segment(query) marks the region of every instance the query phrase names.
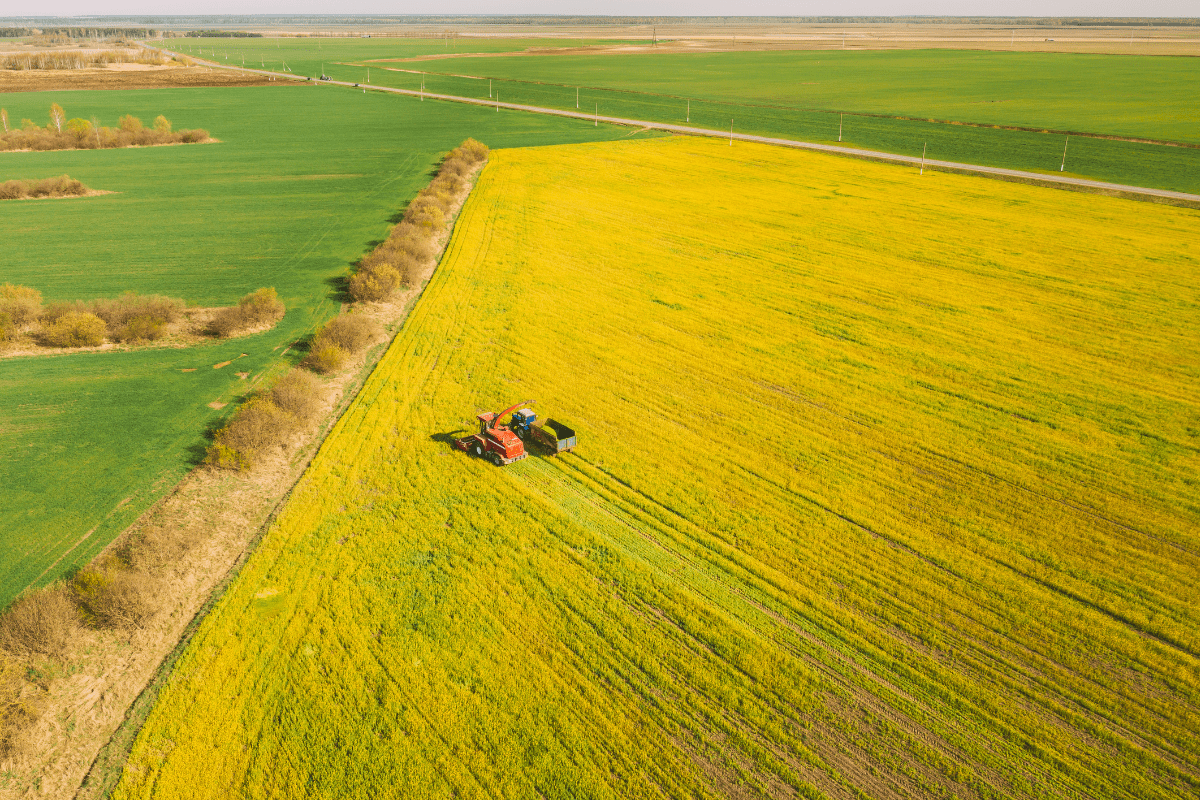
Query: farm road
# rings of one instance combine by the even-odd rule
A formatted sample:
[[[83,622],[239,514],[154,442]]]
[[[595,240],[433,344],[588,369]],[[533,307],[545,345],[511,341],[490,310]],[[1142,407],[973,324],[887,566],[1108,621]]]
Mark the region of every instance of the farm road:
[[[1200,208],[1200,194],[1126,185],[1059,175],[921,158],[871,150],[678,125],[511,103],[379,86],[364,86],[350,82],[327,80],[313,83],[362,88],[417,97],[558,116],[677,133],[752,142],[817,151],[876,161],[898,163],[940,171],[982,175],[1003,180],[1164,202],[1174,205]],[[267,75],[298,81],[307,79],[290,74],[228,66],[194,59],[198,63],[230,70]],[[169,55],[176,55],[164,50]]]

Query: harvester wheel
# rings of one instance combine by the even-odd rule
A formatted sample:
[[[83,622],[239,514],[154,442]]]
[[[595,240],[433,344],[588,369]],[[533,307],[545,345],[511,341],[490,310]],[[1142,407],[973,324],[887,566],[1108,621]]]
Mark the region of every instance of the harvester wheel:
[[[484,454],[482,446],[476,442],[473,447],[473,453],[478,457],[483,457]]]
[[[493,451],[490,455],[490,459],[494,465],[498,467],[502,465],[502,458],[498,453]]]

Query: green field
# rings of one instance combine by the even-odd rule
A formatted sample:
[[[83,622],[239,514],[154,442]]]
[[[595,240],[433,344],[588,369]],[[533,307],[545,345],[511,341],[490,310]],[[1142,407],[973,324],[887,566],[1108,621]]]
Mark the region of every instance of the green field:
[[[241,65],[282,71],[286,62],[287,69],[299,75],[318,77],[323,63],[329,71],[337,62],[362,60],[408,58],[423,56],[451,56],[464,53],[501,53],[560,47],[598,46],[624,43],[616,40],[594,40],[539,38],[350,38],[298,37],[228,38],[189,37],[156,41],[152,44],[183,54],[231,65]]]
[[[330,436],[244,569],[190,641],[141,731],[115,798],[135,798],[774,798],[1022,800],[1176,800],[1200,792],[1200,395],[1196,212],[748,144],[684,138],[494,152],[460,218],[446,256],[397,339]],[[538,454],[501,469],[450,448],[479,412],[526,399],[579,431],[578,451],[553,459]]]
[[[1056,173],[1062,163],[1065,136],[1039,132],[1045,129],[1200,144],[1200,107],[1182,87],[1200,82],[1200,63],[1190,58],[940,51],[790,51],[693,54],[634,54],[479,57],[373,65],[371,82],[416,90],[423,80],[416,72],[381,72],[382,66],[428,72],[423,78],[427,91],[487,98],[490,78],[502,101],[574,109],[578,86],[581,111],[684,125],[690,105],[690,124],[726,131],[732,119],[738,132],[835,143],[842,124],[842,143],[918,157],[927,143],[929,158]],[[1065,172],[1081,177],[1200,193],[1200,149],[1091,138],[1074,137],[1070,143]],[[325,64],[326,73],[343,80],[364,81],[366,60],[355,65]],[[1026,131],[936,123],[929,120],[1034,128]],[[872,118],[861,114],[900,115],[917,119]]]
[[[148,121],[163,113],[178,127],[206,127],[220,143],[140,149],[0,154],[0,180],[69,174],[93,188],[117,193],[85,199],[7,202],[0,206],[0,280],[40,288],[47,301],[114,296],[126,290],[171,295],[201,306],[227,305],[261,285],[275,286],[290,311],[277,328],[255,337],[193,348],[0,360],[0,588],[0,608],[29,585],[43,584],[88,560],[194,464],[205,443],[204,430],[233,408],[215,412],[207,403],[237,399],[248,387],[227,369],[209,367],[245,353],[235,370],[252,372],[252,381],[297,354],[281,352],[338,309],[333,280],[387,232],[389,219],[427,182],[440,155],[469,136],[503,147],[612,138],[628,135],[626,129],[401,98],[313,86],[12,94],[0,96],[13,121],[27,116],[45,125],[50,103],[59,102],[69,114],[114,125],[119,115],[132,113]]]

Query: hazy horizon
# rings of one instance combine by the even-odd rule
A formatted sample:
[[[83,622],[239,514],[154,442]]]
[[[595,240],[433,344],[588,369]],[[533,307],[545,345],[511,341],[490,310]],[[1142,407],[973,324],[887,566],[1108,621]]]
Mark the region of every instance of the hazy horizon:
[[[333,4],[316,0],[258,0],[254,2],[182,0],[123,0],[98,4],[81,0],[52,0],[39,7],[37,14],[2,16],[0,20],[36,17],[172,16],[329,15],[476,15],[663,16],[761,16],[768,17],[791,16],[946,16],[1055,18],[1060,17],[1194,17],[1199,12],[1193,0],[1147,0],[1135,3],[1127,0],[1007,0],[1000,2],[948,0],[855,0],[839,3],[772,0],[745,0],[736,4],[714,0],[657,0],[648,3],[619,0],[602,4],[535,0],[523,2],[497,2],[490,0],[457,0],[431,8],[431,4],[411,2],[399,4],[385,0],[360,0],[351,8],[333,8]]]

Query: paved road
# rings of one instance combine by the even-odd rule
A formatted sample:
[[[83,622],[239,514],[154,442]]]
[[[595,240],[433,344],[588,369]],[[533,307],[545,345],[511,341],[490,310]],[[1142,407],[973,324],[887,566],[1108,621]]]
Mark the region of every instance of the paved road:
[[[1175,191],[1118,184],[1067,176],[920,158],[870,150],[748,134],[600,115],[581,111],[572,111],[500,102],[496,100],[472,98],[371,85],[362,88],[411,96],[542,114],[684,134],[762,143],[793,148],[811,150],[873,160],[903,164],[945,171],[983,175],[1012,181],[1126,196],[1200,208],[1200,195]],[[222,65],[215,62],[198,62],[211,66],[301,81],[306,79],[291,74]],[[351,87],[361,86],[348,82],[329,80],[315,83]]]

